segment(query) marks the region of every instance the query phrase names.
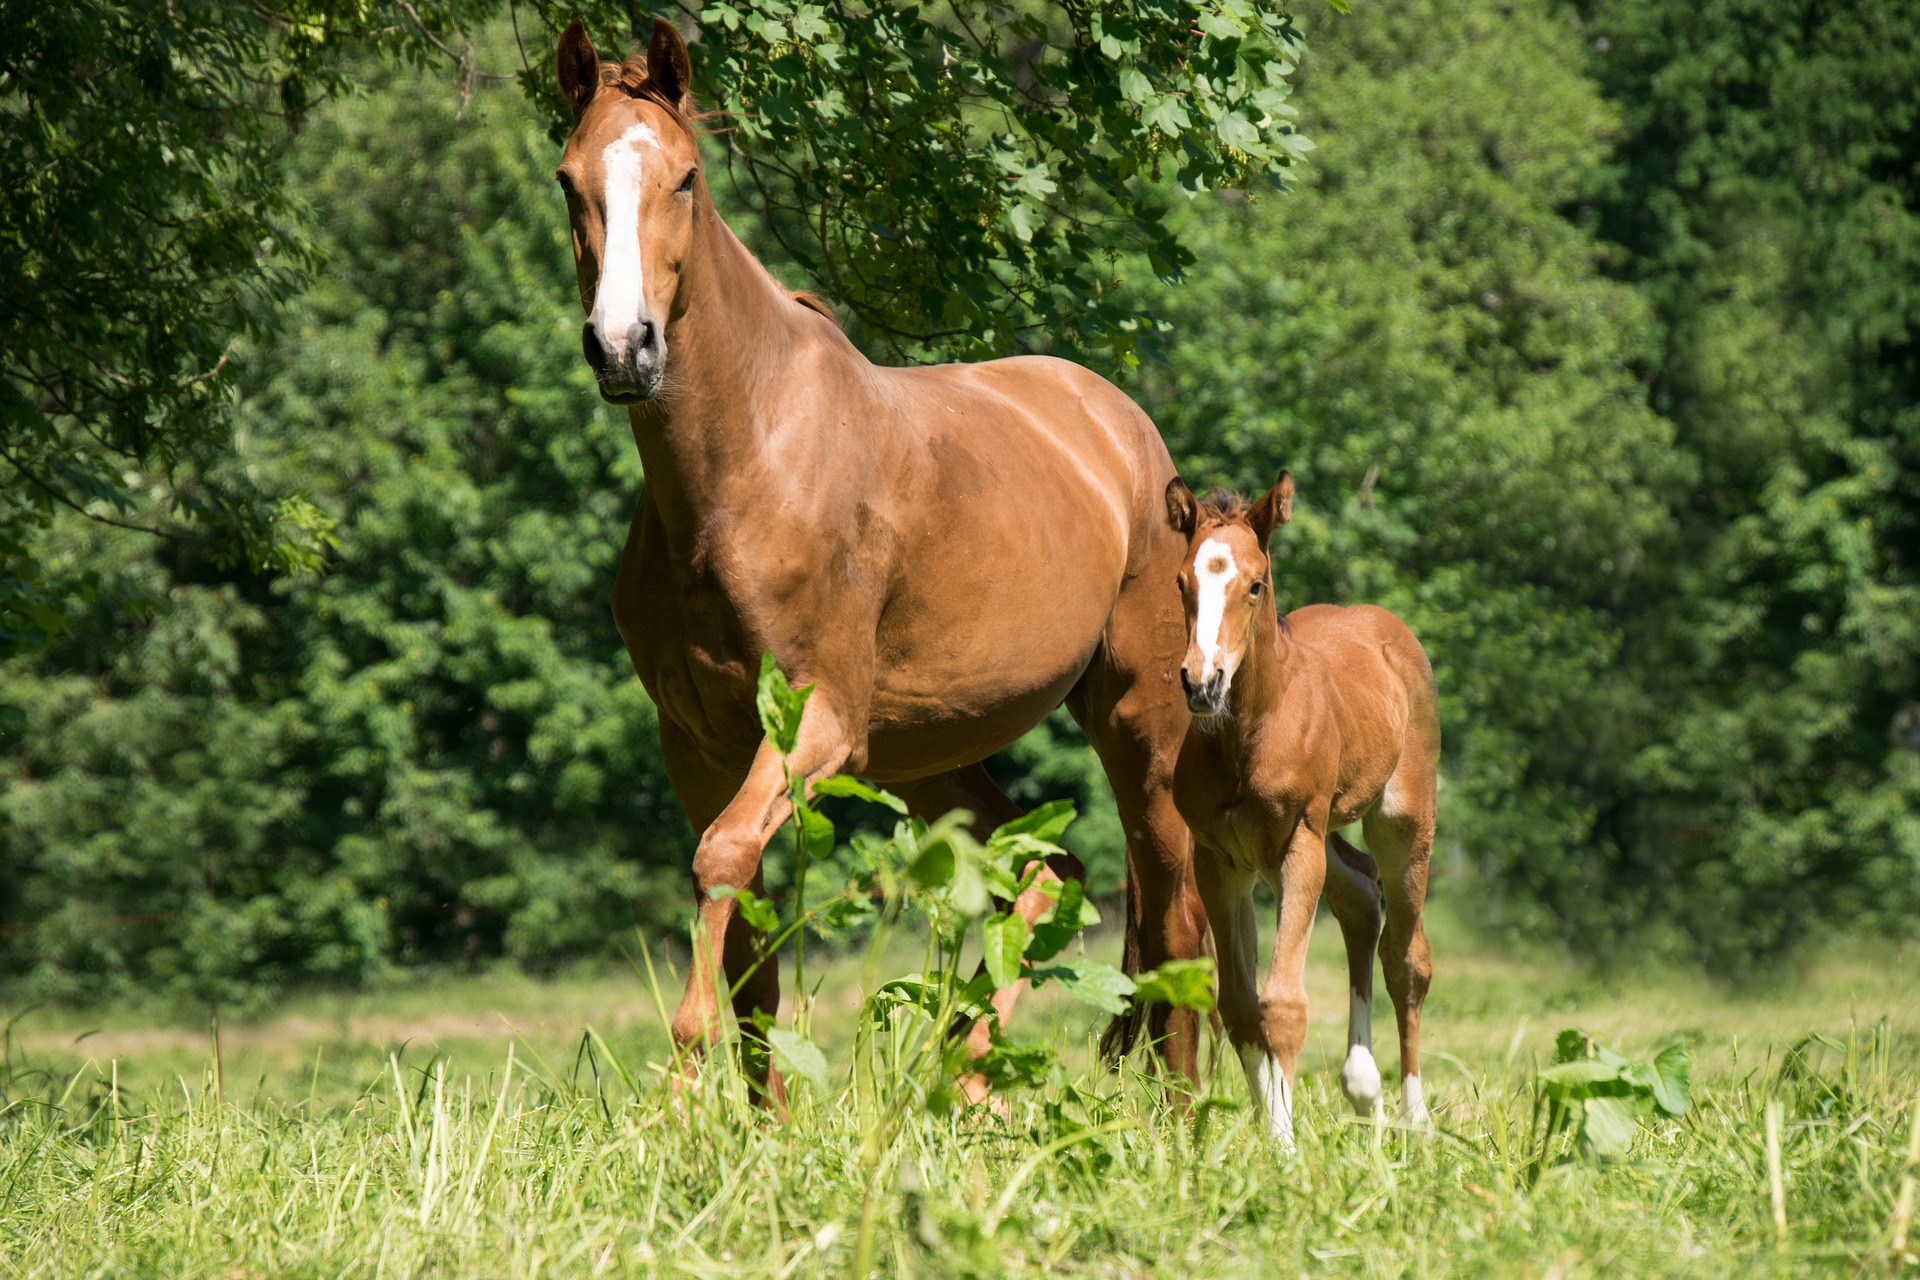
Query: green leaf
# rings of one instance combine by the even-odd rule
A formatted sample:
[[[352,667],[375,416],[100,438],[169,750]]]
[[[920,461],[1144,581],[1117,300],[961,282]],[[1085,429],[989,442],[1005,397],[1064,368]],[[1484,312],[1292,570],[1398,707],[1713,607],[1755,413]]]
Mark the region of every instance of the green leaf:
[[[1072,800],[1060,799],[1039,806],[1020,817],[1003,824],[992,833],[990,842],[1013,836],[1025,835],[1050,843],[1056,842],[1077,815]]]
[[[1591,1040],[1584,1031],[1574,1028],[1561,1030],[1556,1038],[1554,1058],[1554,1063],[1567,1063],[1585,1059],[1590,1056]]]
[[[1690,1055],[1683,1041],[1675,1041],[1660,1052],[1653,1061],[1656,1082],[1653,1087],[1655,1103],[1663,1113],[1676,1118],[1687,1113],[1690,1105]]]
[[[1035,986],[1050,980],[1059,982],[1075,998],[1101,1011],[1115,1015],[1126,1011],[1129,997],[1135,990],[1135,982],[1112,966],[1096,961],[1081,961],[1071,965],[1058,965],[1032,971]]]
[[[853,776],[841,774],[823,779],[813,784],[810,790],[813,796],[831,796],[852,798],[883,805],[902,815],[908,812],[905,802],[898,797],[882,789],[875,788]]]
[[[1210,957],[1188,960],[1171,960],[1135,976],[1136,998],[1142,1002],[1164,1003],[1176,1008],[1207,1012],[1214,1008],[1214,962]]]
[[[1021,977],[1021,964],[1028,937],[1028,924],[1021,916],[1009,912],[990,917],[983,925],[983,963],[996,988],[1012,987]]]
[[[1626,1099],[1615,1097],[1592,1097],[1584,1100],[1584,1121],[1581,1135],[1593,1152],[1604,1157],[1618,1158],[1626,1155],[1636,1128],[1631,1105]]]
[[[710,893],[710,898],[716,900],[728,897],[736,898],[738,914],[753,928],[764,933],[773,931],[778,925],[778,911],[772,903],[747,889],[734,889],[728,886],[716,886]]]
[[[770,652],[763,655],[756,695],[756,705],[765,735],[783,755],[790,755],[796,744],[804,706],[814,687],[810,684],[796,690],[790,686]]]
[[[799,803],[794,806],[800,826],[804,848],[810,861],[823,861],[832,855],[835,845],[835,830],[831,821],[809,804]]]
[[[1081,930],[1099,922],[1098,912],[1085,898],[1084,887],[1078,880],[1061,882],[1049,882],[1041,887],[1056,899],[1055,903],[1034,925],[1026,950],[1027,959],[1033,962],[1045,961],[1059,954]]]
[[[1615,1082],[1622,1079],[1622,1073],[1620,1069],[1597,1060],[1590,1059],[1578,1061],[1559,1063],[1542,1069],[1538,1074],[1541,1080],[1554,1084],[1568,1086],[1588,1085],[1601,1082]]]
[[[808,1080],[818,1092],[825,1093],[827,1086],[827,1068],[824,1056],[818,1047],[793,1029],[777,1028],[767,1032],[766,1037],[773,1051],[776,1065],[783,1073]]]

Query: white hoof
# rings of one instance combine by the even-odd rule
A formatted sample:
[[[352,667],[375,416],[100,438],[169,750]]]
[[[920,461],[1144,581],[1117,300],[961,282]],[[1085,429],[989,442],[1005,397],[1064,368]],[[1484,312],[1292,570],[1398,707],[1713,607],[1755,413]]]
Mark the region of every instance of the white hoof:
[[[1381,1110],[1382,1081],[1378,1067],[1369,1049],[1360,1045],[1354,1045],[1350,1049],[1342,1068],[1341,1077],[1343,1091],[1359,1115],[1368,1116],[1377,1114]]]

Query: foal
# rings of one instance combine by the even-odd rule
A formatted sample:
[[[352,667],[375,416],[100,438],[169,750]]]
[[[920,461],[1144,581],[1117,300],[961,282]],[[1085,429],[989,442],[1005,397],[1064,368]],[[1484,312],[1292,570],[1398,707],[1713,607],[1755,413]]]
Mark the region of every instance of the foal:
[[[1269,536],[1290,518],[1293,482],[1286,472],[1254,503],[1218,490],[1199,502],[1178,477],[1165,490],[1169,519],[1190,543],[1178,580],[1190,639],[1180,674],[1194,718],[1175,772],[1174,799],[1196,838],[1195,874],[1217,944],[1220,1014],[1275,1138],[1292,1147],[1292,1094],[1308,1024],[1304,966],[1309,935],[1323,886],[1347,944],[1351,989],[1349,1047],[1342,1073],[1343,1090],[1360,1113],[1380,1115],[1381,1078],[1371,1051],[1372,958],[1376,937],[1398,1022],[1404,1112],[1412,1124],[1426,1121],[1418,1063],[1418,1025],[1432,967],[1421,921],[1434,828],[1439,732],[1433,674],[1421,646],[1403,622],[1379,607],[1311,605],[1280,619],[1271,600]],[[1272,962],[1262,991],[1255,988],[1254,876],[1265,877],[1280,900]],[[1334,833],[1360,820],[1373,859]]]

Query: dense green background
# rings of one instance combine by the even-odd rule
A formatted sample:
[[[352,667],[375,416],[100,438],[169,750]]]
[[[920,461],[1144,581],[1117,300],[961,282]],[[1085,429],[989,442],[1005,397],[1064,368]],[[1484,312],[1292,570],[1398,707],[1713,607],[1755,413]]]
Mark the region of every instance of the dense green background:
[[[1301,130],[1319,145],[1292,193],[1184,195],[1166,174],[1170,225],[1194,256],[1183,283],[1162,280],[1167,263],[1122,256],[1101,305],[1157,321],[1164,355],[1129,378],[1192,483],[1264,484],[1284,464],[1301,483],[1297,520],[1275,541],[1283,602],[1375,600],[1402,613],[1430,648],[1442,688],[1447,749],[1437,892],[1488,928],[1561,939],[1596,955],[1664,948],[1739,974],[1832,930],[1910,931],[1920,899],[1920,581],[1920,11],[1908,5],[1413,0],[1301,15],[1312,51],[1297,77]],[[35,991],[74,998],[132,986],[244,1002],[298,980],[381,981],[415,965],[509,959],[542,968],[626,946],[633,922],[673,929],[686,917],[688,832],[659,769],[651,715],[606,613],[613,565],[641,479],[624,418],[599,403],[577,355],[577,313],[548,119],[513,86],[365,58],[350,65],[354,92],[311,113],[283,160],[298,219],[325,269],[238,349],[233,451],[199,470],[209,488],[301,496],[335,525],[326,574],[285,579],[63,513],[33,537],[35,563],[49,580],[96,572],[94,599],[51,647],[1,666],[0,964]],[[1020,800],[1073,794],[1088,814],[1076,836],[1101,891],[1118,887],[1119,841],[1096,765],[1059,715],[993,764]],[[777,257],[766,223],[734,204],[736,226]],[[478,37],[481,66],[512,44],[496,30]]]

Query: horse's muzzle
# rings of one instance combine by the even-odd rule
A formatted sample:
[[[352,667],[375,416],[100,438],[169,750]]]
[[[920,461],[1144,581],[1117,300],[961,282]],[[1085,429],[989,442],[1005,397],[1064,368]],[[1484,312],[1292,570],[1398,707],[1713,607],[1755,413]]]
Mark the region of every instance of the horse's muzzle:
[[[1181,670],[1181,681],[1191,713],[1198,716],[1213,716],[1224,713],[1228,688],[1226,672],[1219,669],[1203,682],[1195,682],[1183,666]]]
[[[582,328],[582,354],[596,377],[600,394],[610,403],[625,405],[643,402],[652,398],[659,388],[665,364],[664,345],[658,327],[648,320],[633,324],[620,343],[610,343],[590,319]]]

